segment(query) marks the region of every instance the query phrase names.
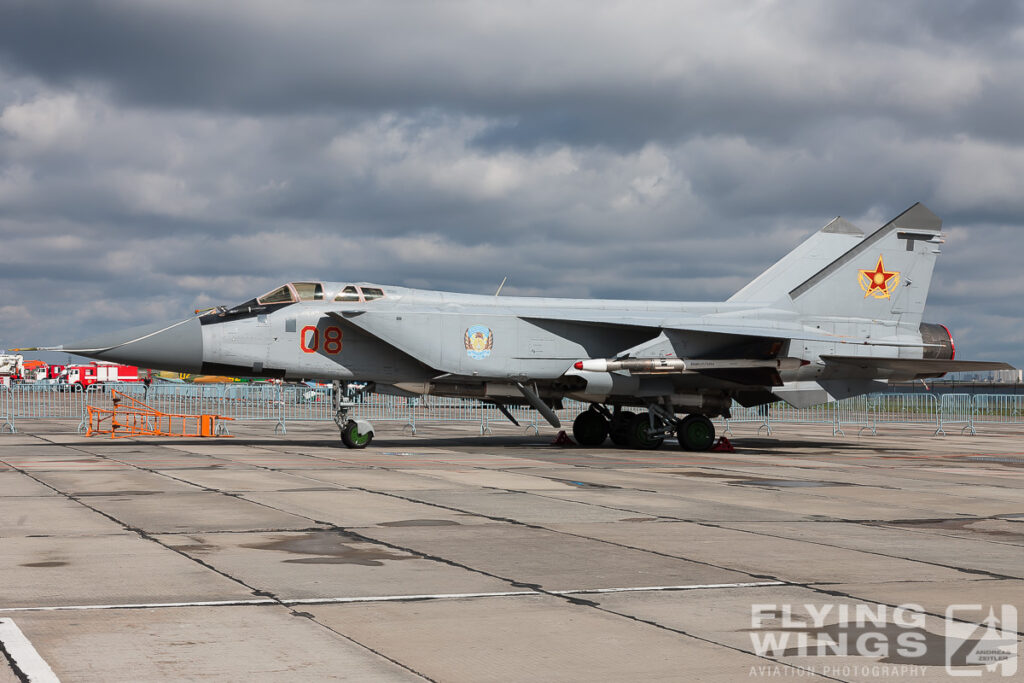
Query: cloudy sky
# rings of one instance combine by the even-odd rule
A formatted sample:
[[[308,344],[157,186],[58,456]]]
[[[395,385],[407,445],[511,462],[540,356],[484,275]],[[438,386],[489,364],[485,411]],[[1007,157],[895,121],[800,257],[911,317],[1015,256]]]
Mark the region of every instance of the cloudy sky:
[[[943,217],[948,238],[934,278],[926,319],[951,325],[962,357],[1024,363],[1024,10],[1021,2],[911,1],[594,2],[330,2],[318,0],[0,0],[0,347],[62,343],[107,329],[183,317],[197,307],[236,303],[294,279],[359,280],[490,294],[507,274],[509,294],[700,300],[724,299],[837,214],[870,231],[918,200]]]

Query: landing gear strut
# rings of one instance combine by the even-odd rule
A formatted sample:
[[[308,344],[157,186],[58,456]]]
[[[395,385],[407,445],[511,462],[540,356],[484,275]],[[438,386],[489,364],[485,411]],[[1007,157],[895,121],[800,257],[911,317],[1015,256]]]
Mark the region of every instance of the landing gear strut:
[[[633,417],[628,427],[628,443],[631,448],[647,450],[656,450],[664,443],[664,437],[657,418],[651,413],[640,413]]]
[[[357,404],[343,400],[340,382],[334,382],[333,398],[335,413],[334,420],[339,429],[341,441],[347,448],[362,449],[369,445],[374,435],[374,428],[369,421],[362,419],[349,417],[349,411]]]

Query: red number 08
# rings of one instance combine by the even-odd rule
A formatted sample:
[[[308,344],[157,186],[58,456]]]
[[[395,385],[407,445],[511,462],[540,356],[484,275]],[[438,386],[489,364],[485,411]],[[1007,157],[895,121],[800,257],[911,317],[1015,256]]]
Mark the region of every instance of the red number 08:
[[[342,349],[342,329],[332,326],[324,329],[324,343],[323,347],[325,352],[332,355],[340,353]]]
[[[316,353],[320,347],[320,330],[315,326],[306,326],[302,328],[299,337],[299,342],[301,350],[306,353]],[[331,326],[324,329],[323,333],[324,339],[323,349],[325,353],[333,355],[341,353],[343,345],[342,346],[343,333],[341,329],[335,326]]]

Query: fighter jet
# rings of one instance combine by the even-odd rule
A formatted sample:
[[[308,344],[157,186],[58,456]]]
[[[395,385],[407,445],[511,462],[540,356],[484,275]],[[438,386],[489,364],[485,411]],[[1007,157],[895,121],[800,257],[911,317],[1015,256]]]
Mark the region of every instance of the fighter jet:
[[[652,449],[674,436],[684,450],[705,451],[716,440],[712,417],[727,416],[734,401],[749,407],[781,400],[800,407],[881,390],[887,382],[938,377],[949,371],[1010,368],[1005,363],[956,361],[953,337],[945,326],[923,322],[925,302],[942,239],[941,220],[919,202],[870,234],[838,217],[723,303],[697,303],[472,295],[357,282],[296,281],[231,307],[221,306],[182,320],[106,334],[58,348],[93,358],[154,368],[203,374],[361,383],[367,390],[409,396],[427,395],[472,398],[496,405],[514,422],[508,406],[531,405],[556,429],[561,426],[555,411],[566,397],[591,404],[571,425],[578,443],[596,447],[609,438],[618,447]],[[365,447],[374,436],[373,425],[364,420],[350,419],[343,403],[336,418],[346,447]]]

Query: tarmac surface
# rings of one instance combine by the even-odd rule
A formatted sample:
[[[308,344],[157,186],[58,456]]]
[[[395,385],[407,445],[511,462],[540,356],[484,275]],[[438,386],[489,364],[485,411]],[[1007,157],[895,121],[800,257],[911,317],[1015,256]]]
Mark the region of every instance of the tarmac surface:
[[[607,681],[644,680],[946,680],[976,671],[984,681],[1023,677],[1012,607],[1024,605],[1024,428],[933,438],[928,431],[894,428],[876,435],[833,437],[829,427],[781,426],[770,439],[737,430],[735,453],[686,453],[668,443],[658,452],[550,446],[554,432],[528,437],[510,426],[480,438],[473,427],[426,426],[415,436],[384,427],[367,450],[343,449],[333,426],[288,424],[288,435],[274,435],[270,424],[232,424],[234,438],[210,440],[84,438],[69,421],[21,421],[18,434],[0,436],[0,682],[58,679],[62,681],[266,680]],[[1007,660],[990,670],[947,648],[951,628],[980,643],[991,611],[1000,621]],[[945,618],[951,604],[969,604],[952,621]],[[763,647],[768,637],[789,639],[773,650]],[[825,634],[844,648],[820,649]]]

